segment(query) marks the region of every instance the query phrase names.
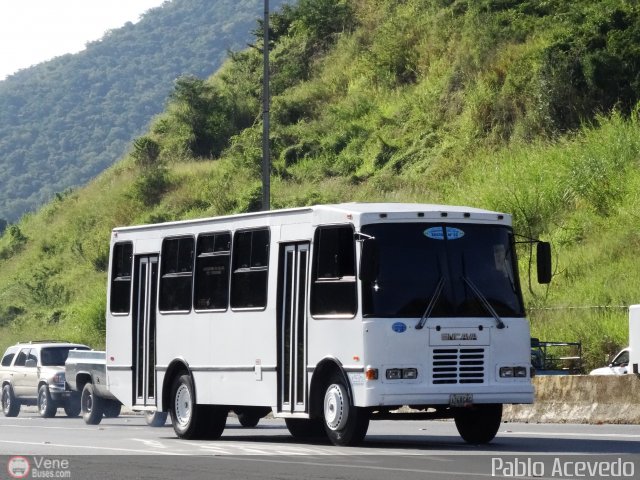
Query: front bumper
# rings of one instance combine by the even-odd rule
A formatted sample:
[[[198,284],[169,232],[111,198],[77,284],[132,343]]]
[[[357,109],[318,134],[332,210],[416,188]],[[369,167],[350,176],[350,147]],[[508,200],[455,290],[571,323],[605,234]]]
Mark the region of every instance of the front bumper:
[[[522,382],[509,385],[499,384],[492,384],[480,386],[466,386],[457,385],[446,389],[442,388],[437,391],[432,387],[427,391],[424,385],[419,384],[398,386],[394,388],[387,384],[369,385],[361,391],[361,397],[357,392],[357,387],[354,388],[357,406],[364,406],[368,407],[377,406],[428,405],[450,405],[451,395],[473,394],[473,404],[532,404],[534,400],[534,389],[532,384],[528,382]]]
[[[64,384],[49,384],[49,392],[52,399],[57,402],[62,401],[77,393],[66,389]]]

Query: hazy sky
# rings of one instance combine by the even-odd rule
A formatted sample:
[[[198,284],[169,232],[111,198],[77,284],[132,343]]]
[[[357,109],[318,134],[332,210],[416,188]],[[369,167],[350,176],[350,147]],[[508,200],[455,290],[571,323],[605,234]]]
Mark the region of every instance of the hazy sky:
[[[129,21],[136,22],[141,14],[153,7],[161,5],[165,0],[0,0],[0,80],[19,69],[27,67],[66,53],[75,53],[82,50],[87,42],[100,39],[107,30],[117,28]]]

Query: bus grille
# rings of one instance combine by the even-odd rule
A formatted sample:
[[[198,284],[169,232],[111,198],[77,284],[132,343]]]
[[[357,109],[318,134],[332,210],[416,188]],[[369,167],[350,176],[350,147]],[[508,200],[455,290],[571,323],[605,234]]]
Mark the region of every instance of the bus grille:
[[[445,348],[443,349],[434,349],[433,354],[433,363],[432,378],[433,384],[466,384],[483,383],[485,374],[485,353],[483,348]]]

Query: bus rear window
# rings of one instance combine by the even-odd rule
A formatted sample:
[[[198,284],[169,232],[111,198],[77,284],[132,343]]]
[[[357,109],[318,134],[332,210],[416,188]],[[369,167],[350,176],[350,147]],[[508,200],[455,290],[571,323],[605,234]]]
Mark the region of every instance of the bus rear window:
[[[124,243],[116,243],[113,248],[111,271],[111,286],[110,307],[111,313],[124,314],[128,314],[130,310],[131,298],[131,287],[132,257],[133,245],[129,242]]]

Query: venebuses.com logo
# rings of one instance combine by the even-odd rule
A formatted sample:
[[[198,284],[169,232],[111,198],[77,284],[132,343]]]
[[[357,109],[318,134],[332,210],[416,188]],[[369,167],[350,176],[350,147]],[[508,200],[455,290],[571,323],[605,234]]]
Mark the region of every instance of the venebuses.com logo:
[[[15,479],[34,478],[62,478],[66,479],[71,478],[70,463],[69,459],[51,458],[36,456],[29,458],[22,456],[13,456],[8,459],[7,466],[7,472],[11,478]]]
[[[10,458],[7,464],[7,471],[11,478],[22,479],[27,477],[31,469],[29,462],[25,457],[21,456],[15,456]]]

